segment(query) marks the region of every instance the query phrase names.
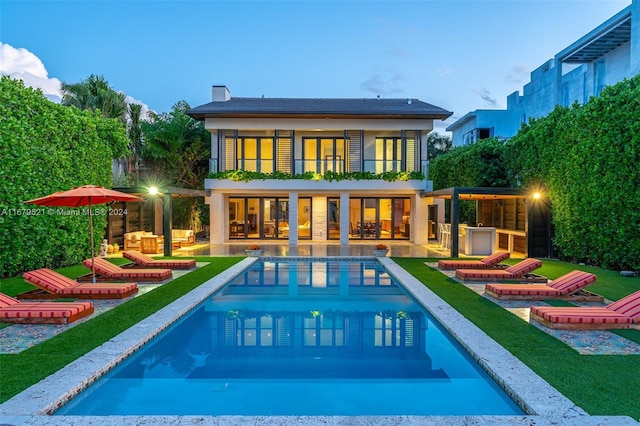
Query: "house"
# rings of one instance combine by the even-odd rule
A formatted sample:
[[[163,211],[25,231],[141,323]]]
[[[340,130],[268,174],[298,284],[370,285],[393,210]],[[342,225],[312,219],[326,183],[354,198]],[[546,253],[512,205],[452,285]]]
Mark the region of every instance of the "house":
[[[576,102],[583,104],[592,96],[598,96],[605,86],[614,84],[640,73],[640,0],[633,0],[632,4],[560,52],[530,73],[530,82],[524,86],[521,96],[517,91],[508,96],[506,110],[496,110],[480,109],[467,113],[445,129],[452,132],[452,142],[454,146],[466,145],[488,137],[508,138],[515,135],[523,123],[527,123],[529,119],[544,117],[552,111],[556,105],[569,106]]]
[[[430,209],[435,223],[436,209],[428,207],[434,200],[420,197],[421,192],[432,190],[432,182],[428,180],[428,169],[426,136],[433,128],[433,120],[445,120],[451,112],[416,99],[351,98],[347,99],[275,98],[233,98],[226,86],[212,86],[212,102],[191,109],[188,114],[198,120],[204,120],[205,128],[212,133],[210,169],[212,173],[239,170],[262,173],[247,181],[231,179],[219,174],[205,180],[205,189],[210,195],[205,199],[210,206],[210,240],[212,244],[242,240],[279,240],[294,245],[301,241],[338,241],[342,244],[365,240],[406,240],[425,245],[429,235],[435,236],[435,227],[428,222]],[[384,172],[388,178],[396,172],[405,172],[401,180],[379,179]],[[341,179],[342,173],[353,173],[357,179]],[[377,179],[365,179],[365,172],[376,175]],[[304,174],[310,179],[292,179]]]

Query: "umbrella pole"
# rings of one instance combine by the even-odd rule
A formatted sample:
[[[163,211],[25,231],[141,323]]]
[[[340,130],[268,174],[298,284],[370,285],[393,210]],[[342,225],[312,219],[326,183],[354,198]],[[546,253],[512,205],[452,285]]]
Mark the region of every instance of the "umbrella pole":
[[[91,205],[90,198],[89,199],[89,203],[88,208],[89,206],[90,228],[90,238],[92,266],[92,282],[95,283],[96,281],[95,271],[94,246],[93,234],[92,215]]]

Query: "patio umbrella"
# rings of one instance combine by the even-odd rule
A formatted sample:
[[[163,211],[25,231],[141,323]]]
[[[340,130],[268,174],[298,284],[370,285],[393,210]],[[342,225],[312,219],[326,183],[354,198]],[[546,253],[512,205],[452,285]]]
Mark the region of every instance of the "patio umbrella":
[[[101,186],[90,185],[86,185],[66,191],[58,192],[42,197],[26,201],[24,203],[34,204],[39,206],[58,207],[75,207],[88,206],[89,210],[89,220],[92,263],[92,282],[96,281],[95,276],[94,257],[95,257],[91,208],[93,205],[119,201],[128,202],[143,201],[141,197],[105,188]]]

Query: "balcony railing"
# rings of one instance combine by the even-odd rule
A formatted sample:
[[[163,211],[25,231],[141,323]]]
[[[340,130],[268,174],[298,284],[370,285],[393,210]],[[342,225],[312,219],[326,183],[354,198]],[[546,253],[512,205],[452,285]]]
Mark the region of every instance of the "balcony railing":
[[[345,162],[338,157],[339,158],[328,158],[320,160],[308,160],[296,159],[294,162],[295,174],[302,174],[311,171],[322,175],[327,171],[332,171],[338,173],[344,173],[345,169]]]

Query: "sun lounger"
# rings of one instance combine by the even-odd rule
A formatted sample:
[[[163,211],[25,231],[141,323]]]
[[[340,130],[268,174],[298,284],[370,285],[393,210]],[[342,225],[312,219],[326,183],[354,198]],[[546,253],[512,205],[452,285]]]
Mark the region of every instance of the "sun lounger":
[[[138,251],[131,250],[122,252],[123,257],[128,259],[135,263],[133,267],[158,268],[181,269],[190,269],[196,267],[196,261],[192,259],[167,259],[157,260]]]
[[[550,299],[563,300],[586,301],[603,301],[602,297],[582,290],[583,288],[596,281],[596,275],[578,270],[575,270],[546,284],[510,284],[494,283],[485,285],[485,292],[490,296],[498,299],[507,300],[539,300]]]
[[[140,282],[161,282],[172,277],[172,271],[169,269],[127,269],[116,265],[102,258],[97,257],[93,259],[96,275],[102,280],[122,280],[126,281],[133,280]],[[83,261],[83,265],[91,270],[92,267],[92,259],[87,259]],[[78,278],[78,280],[91,280],[91,274]]]
[[[537,306],[531,307],[531,311],[530,318],[548,327],[556,329],[578,329],[576,330],[598,329],[631,328],[640,329],[640,291],[638,291],[605,307],[565,307]]]
[[[37,324],[35,323],[67,324],[89,315],[95,311],[92,303],[87,301],[81,302],[22,302],[0,292],[0,322],[20,323]]]
[[[539,268],[543,265],[541,261],[533,258],[527,258],[514,265],[504,269],[486,270],[488,269],[456,269],[456,277],[466,281],[482,281],[505,280],[528,282],[548,282],[547,278],[533,274],[529,274],[534,270]]]
[[[496,268],[499,263],[500,262],[510,257],[510,253],[505,251],[499,251],[480,260],[438,260],[438,268],[443,270],[464,269],[475,269]]]
[[[29,283],[39,288],[20,294],[16,297],[21,300],[42,299],[53,299],[67,297],[93,299],[120,299],[125,298],[137,293],[138,287],[136,283],[101,283],[81,284],[72,279],[58,273],[50,269],[44,268],[24,273],[23,277]]]

